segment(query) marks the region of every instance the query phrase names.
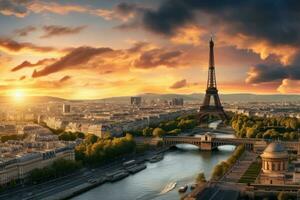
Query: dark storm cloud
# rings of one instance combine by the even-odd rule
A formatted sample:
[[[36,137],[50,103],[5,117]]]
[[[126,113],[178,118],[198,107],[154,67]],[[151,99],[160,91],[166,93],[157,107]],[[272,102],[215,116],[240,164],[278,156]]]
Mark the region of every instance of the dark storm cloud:
[[[144,12],[145,8],[140,4],[134,3],[125,2],[121,2],[112,7],[112,9],[97,9],[93,11],[91,11],[91,13],[96,15],[101,16],[108,20],[116,19],[124,21],[126,21],[135,16],[139,15]]]
[[[182,80],[176,82],[170,86],[170,89],[179,89],[187,86],[187,83],[186,79],[182,79]]]
[[[179,64],[181,60],[180,56],[182,55],[182,52],[177,50],[173,51],[169,51],[162,49],[154,49],[152,50],[146,51],[141,54],[139,58],[134,62],[134,66],[138,68],[150,68],[157,67],[163,65],[169,67],[174,67],[178,65],[178,62]]]
[[[249,73],[248,71],[248,76],[246,80],[249,83],[258,83],[269,82],[280,81],[284,79],[299,80],[300,78],[300,54],[298,54],[290,65],[284,65],[278,62],[279,63],[271,63],[259,64],[253,67],[251,67]]]
[[[123,2],[118,4],[114,7],[114,10],[119,14],[126,17],[130,15],[140,9],[140,7],[136,4]]]
[[[68,35],[80,33],[82,30],[86,28],[86,26],[69,27],[65,26],[51,25],[49,26],[43,26],[43,30],[45,33],[40,37],[43,38],[49,38],[55,36]]]
[[[86,64],[89,60],[98,55],[108,52],[112,52],[113,50],[109,48],[100,48],[84,47],[80,47],[75,49],[71,52],[61,58],[56,62],[47,66],[43,69],[39,71],[34,71],[32,75],[32,77],[39,77],[44,76],[63,70],[70,68],[75,68],[82,64]]]
[[[166,0],[156,9],[145,9],[141,17],[141,22],[143,27],[152,32],[167,35],[175,34],[177,29],[185,25],[196,22],[199,23],[208,23],[211,27],[216,26],[225,25],[226,31],[232,34],[240,33],[269,41],[273,44],[279,44],[298,45],[300,42],[300,28],[299,24],[300,14],[300,1],[290,0],[268,0],[264,1],[256,0],[257,1],[249,0],[225,0],[221,1],[215,0],[183,0]],[[206,19],[201,18],[197,18],[197,13],[205,14]],[[126,24],[120,27],[126,27]]]

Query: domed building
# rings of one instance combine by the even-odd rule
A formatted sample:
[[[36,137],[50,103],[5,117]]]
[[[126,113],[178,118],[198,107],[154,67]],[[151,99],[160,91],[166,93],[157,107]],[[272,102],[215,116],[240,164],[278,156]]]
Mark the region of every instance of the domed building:
[[[260,176],[260,183],[265,184],[284,184],[285,182],[285,173],[287,172],[288,166],[288,157],[289,157],[287,152],[282,144],[278,142],[272,142],[274,143],[270,143],[261,155],[262,163],[262,172]]]

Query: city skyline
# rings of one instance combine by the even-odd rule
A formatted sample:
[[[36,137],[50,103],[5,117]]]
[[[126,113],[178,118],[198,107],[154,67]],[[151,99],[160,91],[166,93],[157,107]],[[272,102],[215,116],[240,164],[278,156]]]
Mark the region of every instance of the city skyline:
[[[158,1],[154,2],[141,1],[41,1],[0,0],[0,22],[2,26],[0,33],[0,63],[2,76],[0,81],[1,95],[15,96],[17,100],[23,96],[52,96],[70,99],[99,99],[114,96],[128,96],[146,93],[165,93],[188,94],[205,92],[208,66],[208,42],[212,34],[215,41],[215,59],[218,85],[222,94],[235,93],[278,94],[299,94],[300,88],[298,59],[299,53],[299,31],[297,27],[297,6],[280,1],[276,3],[266,2],[223,2],[218,4],[214,1],[206,2],[190,1]]]

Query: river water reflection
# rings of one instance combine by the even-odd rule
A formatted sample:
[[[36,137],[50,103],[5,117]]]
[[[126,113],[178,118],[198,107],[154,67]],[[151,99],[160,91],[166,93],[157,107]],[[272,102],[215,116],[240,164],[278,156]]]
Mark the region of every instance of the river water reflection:
[[[179,145],[179,149],[165,153],[164,159],[157,163],[147,163],[147,169],[144,170],[134,175],[132,175],[118,182],[111,184],[112,183],[107,183],[91,190],[78,196],[73,198],[73,200],[154,200],[179,199],[178,188],[186,184],[192,184],[194,181],[197,174],[204,171],[206,177],[209,178],[213,167],[219,162],[228,158],[234,149],[234,146],[227,146],[219,147],[219,151],[209,152],[199,151],[197,147],[190,145]],[[175,182],[177,187],[169,191],[169,190]]]

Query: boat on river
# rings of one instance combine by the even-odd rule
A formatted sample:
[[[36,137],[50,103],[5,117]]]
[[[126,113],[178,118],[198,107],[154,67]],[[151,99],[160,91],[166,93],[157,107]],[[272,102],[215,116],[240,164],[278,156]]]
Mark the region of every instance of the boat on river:
[[[107,176],[107,180],[111,182],[114,182],[122,179],[130,175],[129,174],[126,170],[118,170],[114,172],[106,175]]]
[[[126,167],[126,169],[130,174],[134,174],[138,172],[147,168],[148,167],[144,164],[138,164],[140,165],[135,165],[128,167]]]
[[[152,163],[158,162],[162,160],[163,159],[163,155],[161,154],[157,155],[156,155],[149,159],[149,162]]]
[[[182,193],[186,192],[187,188],[188,190],[188,185],[187,185],[180,187],[178,190],[178,192]]]

